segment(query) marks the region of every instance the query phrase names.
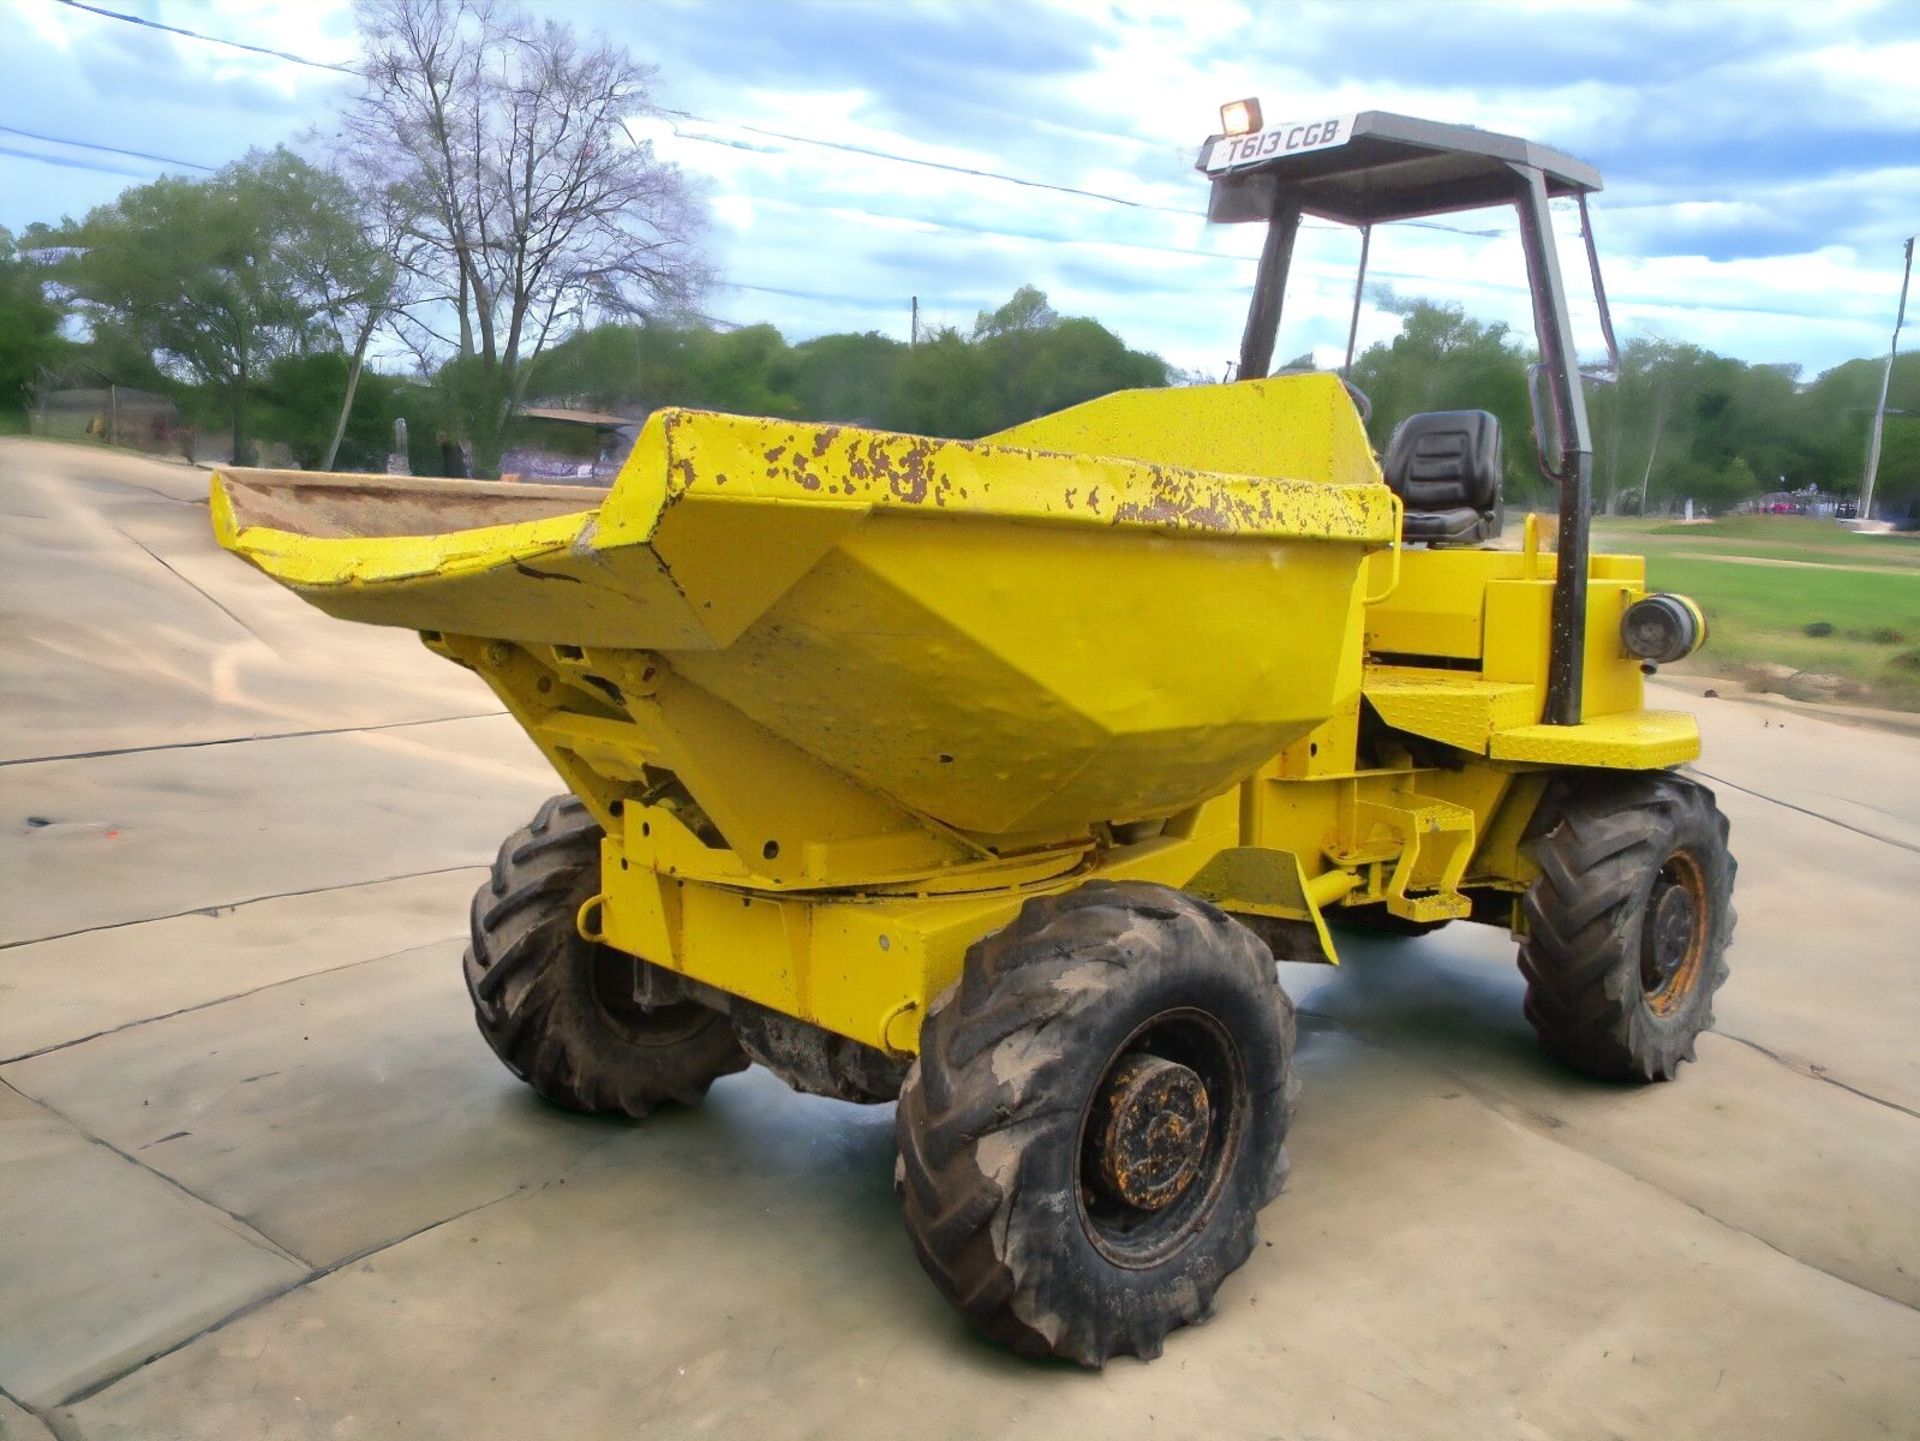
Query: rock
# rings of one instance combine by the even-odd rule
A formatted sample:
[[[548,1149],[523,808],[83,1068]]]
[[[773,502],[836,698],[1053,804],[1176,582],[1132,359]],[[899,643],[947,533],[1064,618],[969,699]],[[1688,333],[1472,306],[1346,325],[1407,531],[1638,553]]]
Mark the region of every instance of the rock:
[[[1771,662],[1753,662],[1744,667],[1744,675],[1749,685],[1757,691],[1780,691],[1786,682],[1798,673],[1795,668],[1784,664]]]
[[[1802,671],[1794,674],[1785,681],[1782,688],[1789,697],[1805,701],[1824,701],[1859,698],[1867,693],[1868,689],[1864,684],[1839,675]]]

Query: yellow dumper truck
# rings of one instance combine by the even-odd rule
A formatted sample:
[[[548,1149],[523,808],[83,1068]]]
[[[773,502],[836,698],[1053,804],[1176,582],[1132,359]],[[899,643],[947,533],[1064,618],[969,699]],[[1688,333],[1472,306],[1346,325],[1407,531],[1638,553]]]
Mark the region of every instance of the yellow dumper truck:
[[[226,470],[211,485],[219,541],[330,615],[418,631],[429,649],[486,680],[567,786],[506,842],[473,903],[465,974],[482,1034],[508,1068],[559,1106],[640,1117],[757,1061],[805,1092],[897,1105],[898,1189],[912,1240],[933,1281],[977,1327],[1021,1351],[1098,1365],[1114,1354],[1157,1355],[1169,1330],[1206,1317],[1286,1176],[1294,1019],[1273,959],[1336,960],[1331,920],[1416,932],[1459,920],[1507,927],[1518,937],[1528,1016],[1548,1053],[1598,1078],[1665,1081],[1690,1056],[1726,970],[1734,865],[1711,793],[1671,769],[1699,752],[1692,717],[1643,707],[1643,673],[1696,647],[1705,627],[1691,602],[1648,592],[1640,558],[1588,554],[1590,439],[1548,202],[1600,188],[1590,167],[1520,140],[1374,112],[1269,127],[1242,101],[1200,154],[1214,220],[1267,226],[1235,384],[1113,394],[972,442],[683,410],[655,412],[611,489]],[[1514,206],[1538,325],[1534,424],[1541,466],[1560,494],[1557,546],[1486,547],[1502,525],[1500,427],[1478,410],[1409,417],[1377,461],[1361,422],[1365,399],[1333,373],[1268,377],[1296,231],[1308,214],[1361,227],[1489,205]]]

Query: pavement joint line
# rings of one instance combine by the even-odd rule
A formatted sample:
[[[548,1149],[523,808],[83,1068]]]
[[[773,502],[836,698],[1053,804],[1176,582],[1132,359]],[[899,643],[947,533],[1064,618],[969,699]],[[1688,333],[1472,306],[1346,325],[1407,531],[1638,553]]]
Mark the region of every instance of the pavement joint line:
[[[0,1078],[0,1084],[69,1127],[77,1134],[140,1170],[155,1177],[195,1202],[226,1217],[244,1230],[244,1239],[255,1242],[259,1248],[301,1267],[311,1269],[314,1263],[283,1245],[244,1217],[198,1193],[174,1177],[146,1163],[117,1145],[95,1134],[46,1100],[23,1089],[10,1078]]]
[[[1795,1074],[1831,1085],[1867,1101],[1920,1120],[1920,1111],[1895,1101],[1879,1096],[1843,1081],[1821,1070],[1809,1069],[1796,1064],[1760,1043],[1716,1028],[1707,1034],[1716,1034],[1758,1052]]]
[[[1613,1160],[1585,1150],[1560,1132],[1568,1128],[1531,1124],[1524,1116],[1480,1098],[1483,1105],[1513,1125],[1535,1136],[1561,1146],[1608,1168],[1693,1211],[1710,1222],[1757,1242],[1785,1259],[1829,1278],[1841,1284],[1910,1311],[1920,1311],[1920,1305],[1890,1294],[1864,1282],[1840,1274],[1806,1257],[1795,1254],[1762,1235],[1712,1212],[1704,1206]],[[1473,1094],[1470,1081],[1457,1073],[1449,1073]]]
[[[233,901],[216,902],[159,915],[106,923],[65,932],[4,942],[0,942],[0,952],[45,942],[195,915],[215,917],[221,912],[272,900],[328,893],[403,880],[490,868],[483,862],[455,865],[357,880],[335,884],[266,894]]]
[[[312,1269],[305,1275],[269,1293],[244,1304],[189,1335],[86,1386],[59,1401],[51,1410],[64,1409],[83,1403],[147,1367],[224,1328],[233,1323],[347,1267],[405,1243],[417,1237],[519,1196],[534,1188],[522,1185],[442,1218],[431,1221],[401,1235],[382,1241]]]
[[[45,1426],[57,1436],[62,1435],[49,1419],[38,1409],[30,1403],[8,1391],[4,1386],[0,1384],[0,1399],[10,1403]]]
[[[1575,1144],[1572,1138],[1560,1133],[1569,1127],[1535,1123],[1527,1111],[1504,1098],[1484,1093],[1473,1075],[1441,1061],[1436,1068],[1491,1113],[1526,1132],[1559,1145],[1612,1170],[1684,1206],[1717,1225],[1758,1242],[1784,1258],[1843,1284],[1911,1311],[1920,1311],[1920,1306],[1833,1271],[1711,1211],[1705,1207],[1610,1158],[1595,1153]],[[1351,1038],[1403,1056],[1408,1052],[1376,1034],[1370,1035],[1324,1013],[1300,1009],[1296,1013],[1345,1031]],[[1838,1081],[1833,1083],[1866,1099],[1880,1101]],[[1725,1037],[1764,1052],[1764,1048],[1734,1036]],[[1879,1101],[1898,1110],[1906,1110],[1895,1103]]]
[[[1756,1051],[1799,1077],[1834,1086],[1861,1099],[1919,1120],[1920,1111],[1899,1102],[1880,1096],[1820,1071],[1797,1065],[1760,1043],[1716,1027],[1702,1034],[1717,1036]],[[1348,1020],[1302,1007],[1296,1007],[1297,1016],[1329,1028],[1341,1030],[1352,1039],[1405,1054],[1388,1039]]]
[[[0,767],[100,758],[291,739],[361,733],[448,723],[476,719],[506,716],[509,712],[500,710],[365,725],[310,729],[287,732],[274,732],[59,754],[15,758],[0,760]]]
[[[1690,765],[1688,770],[1718,785],[1724,785],[1748,795],[1826,822],[1864,837],[1920,854],[1920,845],[1866,829],[1818,811],[1745,786]]]
[[[171,503],[193,507],[206,507],[210,504],[207,496],[203,494],[190,499],[172,495],[158,489],[121,478],[107,479],[108,484],[142,491]]]
[[[144,542],[118,525],[111,525],[115,531],[146,554],[183,584],[191,589],[254,639],[272,650],[268,642],[247,622],[195,582],[183,574]]]
[[[413,950],[464,940],[465,935],[456,935],[433,938],[378,955],[322,968],[154,1015],[139,1018],[81,1036],[52,1043],[34,1050],[0,1058],[0,1069],[152,1023],[196,1012],[262,993],[268,990],[390,959]]]

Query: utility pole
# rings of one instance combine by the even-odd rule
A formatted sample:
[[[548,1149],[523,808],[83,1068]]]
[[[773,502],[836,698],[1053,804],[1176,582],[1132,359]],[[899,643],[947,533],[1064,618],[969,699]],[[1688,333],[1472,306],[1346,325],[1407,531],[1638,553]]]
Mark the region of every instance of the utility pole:
[[[1893,365],[1906,306],[1916,237],[1909,237],[1905,243],[1905,267],[1896,318],[1877,404],[1871,426],[1858,516],[1863,523],[1871,519],[1871,506],[1881,449],[1883,424]]]
[[[911,314],[910,349],[917,345],[918,327],[918,301],[916,296],[911,297]]]
[[[1648,457],[1639,488],[1638,514],[1645,516],[1647,512],[1647,494],[1651,473],[1668,416],[1668,398],[1664,390],[1656,409],[1656,422]]]

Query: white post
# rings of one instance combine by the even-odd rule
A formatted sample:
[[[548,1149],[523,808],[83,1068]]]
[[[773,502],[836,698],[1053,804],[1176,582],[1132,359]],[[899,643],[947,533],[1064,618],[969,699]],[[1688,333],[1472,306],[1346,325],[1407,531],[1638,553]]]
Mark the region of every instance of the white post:
[[[1858,517],[1862,521],[1870,520],[1873,489],[1877,478],[1877,469],[1880,457],[1884,417],[1892,370],[1907,300],[1916,237],[1909,237],[1905,243],[1905,266],[1901,291],[1891,343],[1884,369],[1882,383],[1871,427]]]

